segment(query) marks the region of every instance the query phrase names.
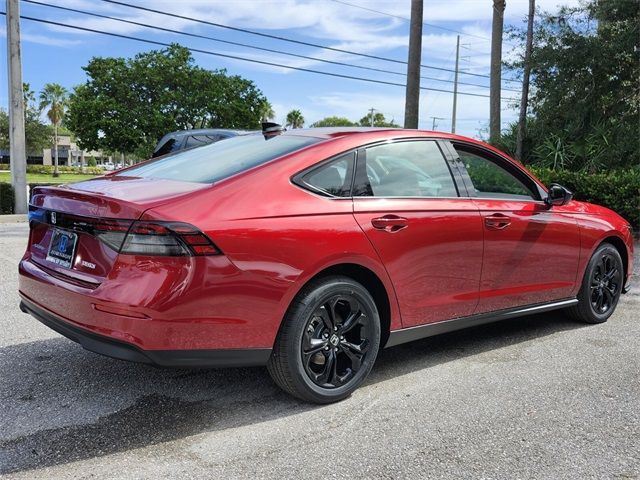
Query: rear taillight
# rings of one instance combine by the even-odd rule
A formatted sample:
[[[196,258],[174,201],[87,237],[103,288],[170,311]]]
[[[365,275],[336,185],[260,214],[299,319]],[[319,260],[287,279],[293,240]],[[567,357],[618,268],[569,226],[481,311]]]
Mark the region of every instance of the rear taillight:
[[[29,210],[29,221],[48,224],[52,226],[69,230],[85,232],[95,237],[118,253],[135,255],[192,256],[221,255],[222,253],[206,235],[194,226],[186,223],[176,222],[119,220],[79,216],[61,212],[52,211],[30,205]]]
[[[122,244],[131,225],[131,221],[105,220],[94,220],[96,221],[84,222],[76,225],[81,227],[86,225],[87,231],[114,250],[120,251]]]
[[[183,223],[135,222],[128,231],[120,250],[121,254],[179,256],[192,255],[198,256],[207,255],[217,255],[221,253],[209,238],[196,228],[191,225]]]

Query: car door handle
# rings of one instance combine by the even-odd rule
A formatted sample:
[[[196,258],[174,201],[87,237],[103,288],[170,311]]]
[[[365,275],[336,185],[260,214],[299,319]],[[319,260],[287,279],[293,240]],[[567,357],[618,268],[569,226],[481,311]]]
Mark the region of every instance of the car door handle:
[[[400,217],[396,215],[385,215],[385,216],[372,219],[371,223],[374,228],[392,233],[394,233],[407,227],[408,225],[408,221],[406,218]]]
[[[503,214],[498,213],[494,214],[485,217],[485,225],[488,229],[495,230],[502,230],[506,228],[511,224],[511,220],[508,216]]]

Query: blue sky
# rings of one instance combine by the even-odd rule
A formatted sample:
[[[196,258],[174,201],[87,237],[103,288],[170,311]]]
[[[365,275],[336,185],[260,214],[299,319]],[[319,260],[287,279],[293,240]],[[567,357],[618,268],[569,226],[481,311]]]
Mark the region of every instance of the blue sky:
[[[129,3],[214,22],[357,52],[406,61],[411,0],[345,0],[347,4],[334,0],[124,0]],[[404,88],[336,78],[194,53],[196,64],[210,69],[226,68],[228,72],[252,79],[274,106],[277,121],[283,121],[287,111],[296,107],[302,111],[308,125],[325,116],[336,115],[358,120],[372,107],[403,124]],[[69,89],[86,80],[82,67],[94,56],[132,56],[139,52],[159,48],[147,44],[31,22],[25,19],[22,23],[23,57],[23,78],[38,92],[46,82],[57,82]],[[425,0],[422,61],[425,65],[453,69],[457,31],[462,33],[461,68],[466,72],[488,74],[492,0]],[[172,34],[103,19],[89,17],[21,2],[21,14],[29,16],[165,42],[177,42],[186,46],[282,64],[400,83],[405,83],[402,76],[344,67]],[[99,0],[42,0],[43,2],[75,8],[193,33],[357,65],[405,73],[406,65],[371,59],[259,37],[106,3]],[[430,129],[436,116],[436,129],[448,131],[451,126],[452,94],[422,90],[420,104],[420,128]],[[477,137],[481,129],[486,127],[488,116],[488,98],[459,95],[457,133]],[[528,0],[507,0],[505,24],[522,26],[527,12]],[[7,107],[6,32],[3,19],[0,34],[4,44],[0,50],[0,107]],[[424,68],[421,75],[445,81],[421,80],[424,87],[452,90],[453,73]],[[488,95],[488,78],[460,75],[460,81],[482,86],[460,85],[459,91]],[[577,0],[536,0],[541,9],[554,11],[559,4],[576,4]],[[513,120],[517,111],[513,102],[503,100],[503,124]],[[518,82],[503,82],[503,97],[517,98],[519,93],[505,90],[521,88]],[[505,42],[504,55],[513,55],[513,47]]]

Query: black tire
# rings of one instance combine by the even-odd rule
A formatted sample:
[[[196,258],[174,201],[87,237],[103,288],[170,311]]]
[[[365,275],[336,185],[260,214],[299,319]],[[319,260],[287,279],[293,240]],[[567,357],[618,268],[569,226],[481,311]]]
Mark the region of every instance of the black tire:
[[[578,304],[565,310],[572,319],[593,324],[606,322],[613,313],[619,300],[624,280],[624,271],[623,264],[620,254],[614,246],[608,243],[604,243],[596,249],[587,266],[578,296]]]
[[[269,373],[277,385],[290,394],[305,401],[322,404],[332,403],[346,398],[365,380],[375,361],[379,348],[381,334],[379,315],[374,301],[367,289],[349,277],[331,276],[312,281],[296,296],[284,319],[267,366]]]

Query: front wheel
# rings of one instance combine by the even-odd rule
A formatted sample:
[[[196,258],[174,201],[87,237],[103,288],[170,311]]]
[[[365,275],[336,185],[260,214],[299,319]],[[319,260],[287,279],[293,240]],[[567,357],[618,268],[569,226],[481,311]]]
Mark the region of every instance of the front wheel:
[[[605,322],[613,313],[620,297],[623,285],[623,264],[620,254],[613,245],[604,242],[594,253],[588,264],[578,296],[579,303],[567,309],[567,313],[574,319],[592,324]]]
[[[346,398],[364,381],[372,367],[378,352],[381,337],[379,315],[373,298],[362,285],[348,277],[334,276],[317,280],[305,287],[298,295],[289,309],[277,338],[267,367],[274,381],[284,390],[294,396],[315,403],[330,403]]]

